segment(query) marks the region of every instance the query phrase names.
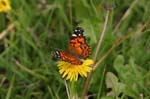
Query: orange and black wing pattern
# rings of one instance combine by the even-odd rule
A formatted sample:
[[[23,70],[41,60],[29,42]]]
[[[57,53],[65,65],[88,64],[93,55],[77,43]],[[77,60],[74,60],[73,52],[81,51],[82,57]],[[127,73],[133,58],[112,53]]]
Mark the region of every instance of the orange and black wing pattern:
[[[77,27],[74,31],[72,35],[71,34],[70,39],[68,47],[68,51],[54,51],[54,57],[59,58],[63,61],[68,62],[75,65],[81,65],[82,63],[81,59],[85,59],[89,57],[90,53],[90,48],[88,44],[86,42],[85,36],[83,34],[84,30],[80,27]]]
[[[89,57],[90,53],[90,48],[88,44],[86,43],[86,39],[84,35],[83,34],[84,31],[81,27],[77,27],[74,31],[75,32],[71,35],[69,45],[69,49],[68,49],[70,53],[77,55],[79,57],[84,59]]]
[[[74,65],[81,65],[82,63],[82,61],[78,58],[69,53],[67,53],[63,51],[54,51],[54,57],[60,58],[62,61],[68,62]]]

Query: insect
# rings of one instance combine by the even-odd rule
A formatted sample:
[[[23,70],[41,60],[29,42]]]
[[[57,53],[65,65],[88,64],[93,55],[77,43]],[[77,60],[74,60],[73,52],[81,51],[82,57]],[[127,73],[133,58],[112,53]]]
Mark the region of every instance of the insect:
[[[90,53],[90,48],[88,44],[86,43],[86,39],[83,33],[84,31],[81,27],[77,27],[73,32],[73,33],[70,37],[69,43],[68,46],[68,50],[66,51],[57,51],[59,50],[54,51],[53,55],[55,58],[59,58],[63,61],[68,62],[74,65],[81,65],[82,63],[82,59],[85,59],[89,57]]]

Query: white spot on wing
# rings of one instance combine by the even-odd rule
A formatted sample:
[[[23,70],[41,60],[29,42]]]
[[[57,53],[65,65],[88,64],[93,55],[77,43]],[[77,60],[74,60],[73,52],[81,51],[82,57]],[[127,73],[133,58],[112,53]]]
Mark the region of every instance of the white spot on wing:
[[[56,52],[59,56],[59,52],[57,51]]]
[[[76,34],[72,34],[72,37],[77,37],[77,35]]]

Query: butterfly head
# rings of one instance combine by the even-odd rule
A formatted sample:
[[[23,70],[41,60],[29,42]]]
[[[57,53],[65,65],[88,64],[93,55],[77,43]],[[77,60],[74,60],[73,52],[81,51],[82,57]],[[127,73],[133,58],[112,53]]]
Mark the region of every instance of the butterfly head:
[[[79,37],[83,36],[83,34],[84,30],[80,27],[77,27],[74,31],[72,35],[72,37]]]

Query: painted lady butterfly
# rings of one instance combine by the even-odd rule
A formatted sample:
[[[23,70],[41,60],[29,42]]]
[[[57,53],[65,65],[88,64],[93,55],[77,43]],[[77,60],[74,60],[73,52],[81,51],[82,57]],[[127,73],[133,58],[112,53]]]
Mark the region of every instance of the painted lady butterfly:
[[[63,61],[68,62],[74,65],[81,65],[82,63],[82,59],[85,59],[89,57],[90,53],[90,48],[88,44],[86,42],[85,36],[83,34],[84,30],[80,27],[77,27],[74,31],[72,35],[71,34],[70,39],[68,47],[68,51],[56,51],[58,50],[54,51],[54,53],[53,54],[55,58],[59,58]]]

